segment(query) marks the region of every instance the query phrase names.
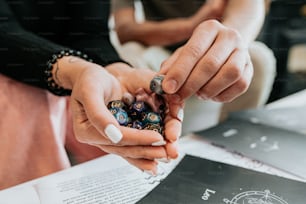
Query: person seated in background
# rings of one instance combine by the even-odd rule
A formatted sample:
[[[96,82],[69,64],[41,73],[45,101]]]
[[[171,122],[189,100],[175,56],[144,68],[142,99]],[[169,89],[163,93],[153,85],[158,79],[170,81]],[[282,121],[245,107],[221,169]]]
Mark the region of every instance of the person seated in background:
[[[206,102],[204,102],[193,97],[186,101],[185,118],[183,125],[183,134],[203,129],[216,124],[219,120],[223,120],[229,112],[244,109],[257,107],[265,104],[268,99],[274,80],[276,67],[273,52],[263,44],[254,41],[260,30],[265,16],[265,0],[247,0],[243,1],[237,0],[177,1],[164,1],[144,0],[140,1],[128,0],[112,0],[112,11],[114,19],[114,27],[115,33],[112,33],[112,42],[122,58],[138,67],[149,68],[157,71],[161,74],[166,74],[163,84],[167,93],[175,94],[174,98],[184,100],[195,94]],[[251,76],[254,70],[254,76],[248,91],[236,99],[227,97],[233,91],[242,86],[239,76]],[[137,8],[135,2],[141,3],[145,17],[140,20],[136,18],[140,11],[135,12]],[[218,102],[228,102],[223,104]]]

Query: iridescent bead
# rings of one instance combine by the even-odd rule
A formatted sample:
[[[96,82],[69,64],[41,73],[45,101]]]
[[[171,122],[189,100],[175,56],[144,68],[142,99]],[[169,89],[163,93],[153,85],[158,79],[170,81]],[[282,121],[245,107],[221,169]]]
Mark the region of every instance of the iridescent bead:
[[[137,120],[135,120],[134,122],[133,120],[132,127],[132,128],[141,129],[143,129],[143,123],[141,121]]]
[[[147,130],[151,130],[161,133],[159,134],[163,134],[163,128],[159,125],[161,124],[155,124],[149,123],[145,125],[143,129]]]
[[[120,125],[126,126],[128,123],[129,119],[128,115],[126,111],[120,108],[114,107],[113,108],[109,108],[109,110],[113,115],[116,119]]]
[[[119,108],[125,109],[123,108],[125,108],[125,105],[123,101],[119,100],[112,100],[114,101],[110,101],[107,106],[109,108],[116,108],[114,107]]]
[[[164,94],[164,92],[162,88],[162,82],[164,78],[164,75],[160,75],[156,76],[151,80],[150,85],[150,90],[155,93],[160,95],[163,94]]]
[[[136,101],[132,103],[128,110],[128,113],[130,117],[134,120],[141,119],[142,117],[142,113],[145,112],[150,111],[151,109],[149,105],[143,101]]]
[[[151,123],[154,124],[160,124],[162,122],[162,118],[161,117],[158,113],[152,112],[144,112],[142,115],[142,122],[145,124]]]

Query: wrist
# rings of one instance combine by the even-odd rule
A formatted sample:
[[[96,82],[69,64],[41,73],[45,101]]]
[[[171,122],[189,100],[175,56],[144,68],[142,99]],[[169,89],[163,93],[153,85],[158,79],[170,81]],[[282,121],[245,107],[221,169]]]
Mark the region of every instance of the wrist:
[[[54,64],[53,70],[53,74],[55,82],[60,86],[66,89],[72,89],[76,80],[81,74],[84,70],[94,66],[99,67],[101,66],[75,56],[65,56],[58,60],[56,64]]]
[[[47,66],[44,72],[45,74],[45,80],[49,91],[56,95],[62,96],[71,95],[71,90],[75,81],[76,77],[82,72],[85,67],[88,67],[89,64],[92,65],[92,60],[88,58],[88,56],[79,51],[69,50],[63,50],[55,54],[53,54],[51,59],[47,62]],[[80,63],[76,63],[74,62],[82,62]],[[72,69],[76,69],[73,72]],[[76,64],[72,65],[73,63]]]

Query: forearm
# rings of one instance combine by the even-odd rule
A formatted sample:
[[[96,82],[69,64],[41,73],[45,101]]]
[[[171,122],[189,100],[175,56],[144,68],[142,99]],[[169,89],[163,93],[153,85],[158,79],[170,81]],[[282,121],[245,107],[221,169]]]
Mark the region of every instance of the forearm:
[[[262,0],[229,0],[223,16],[223,20],[222,21],[223,25],[236,30],[240,33],[244,40],[249,43],[255,39],[259,32],[263,23],[265,14],[264,1]]]
[[[0,29],[0,45],[6,48],[1,54],[0,59],[0,72],[6,75],[19,81],[43,88],[46,88],[46,84],[44,80],[44,70],[46,69],[46,65],[47,61],[51,58],[53,54],[65,48],[64,47],[43,39],[29,32],[23,30],[17,27],[13,29],[9,25],[6,30],[4,25]],[[21,33],[18,35],[14,35],[14,33]]]
[[[158,45],[165,46],[169,45],[183,41],[187,39],[191,36],[194,26],[189,19],[177,19],[175,20],[169,20],[160,22],[146,21],[142,23],[133,23],[123,24],[117,27],[117,31],[121,44],[129,41],[137,41],[142,43],[146,45]]]

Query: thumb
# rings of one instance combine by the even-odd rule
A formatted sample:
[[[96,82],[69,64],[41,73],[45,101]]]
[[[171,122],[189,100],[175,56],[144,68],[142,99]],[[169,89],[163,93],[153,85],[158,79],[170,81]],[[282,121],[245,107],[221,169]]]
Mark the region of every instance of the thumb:
[[[106,105],[103,97],[86,97],[86,102],[84,103],[85,111],[87,115],[89,120],[92,124],[97,130],[98,132],[110,140],[114,143],[118,143],[122,140],[123,136],[120,130],[120,125],[112,114],[108,109]]]

